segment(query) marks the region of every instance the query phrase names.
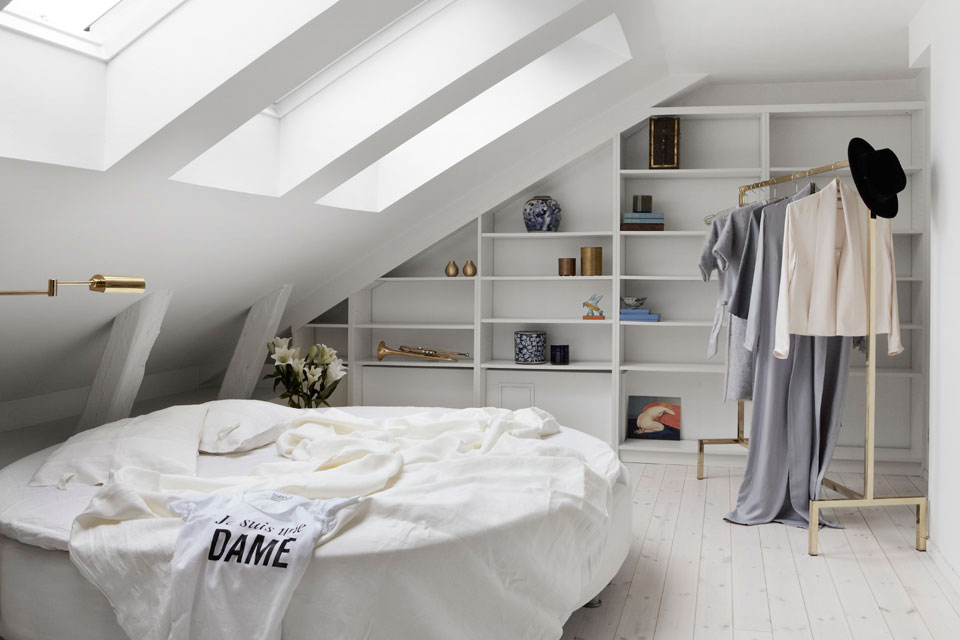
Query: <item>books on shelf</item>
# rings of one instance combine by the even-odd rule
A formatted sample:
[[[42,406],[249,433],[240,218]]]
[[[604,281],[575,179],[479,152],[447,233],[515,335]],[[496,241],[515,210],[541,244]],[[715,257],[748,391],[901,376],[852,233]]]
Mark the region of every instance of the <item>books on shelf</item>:
[[[660,319],[660,314],[654,314],[648,309],[621,309],[620,314],[620,320],[623,321],[650,322],[658,322]]]
[[[640,212],[627,212],[623,214],[623,221],[639,221],[664,222],[664,213]]]
[[[664,231],[664,223],[633,223],[625,222],[620,225],[620,231]]]

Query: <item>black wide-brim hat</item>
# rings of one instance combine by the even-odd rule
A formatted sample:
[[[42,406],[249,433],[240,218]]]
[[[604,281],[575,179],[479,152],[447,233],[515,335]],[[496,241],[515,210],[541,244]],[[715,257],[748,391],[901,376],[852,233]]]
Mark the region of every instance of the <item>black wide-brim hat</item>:
[[[870,210],[873,217],[894,218],[898,211],[898,199],[896,195],[906,187],[906,176],[896,154],[889,148],[876,150],[862,138],[855,137],[851,139],[848,145],[848,159],[854,183],[861,197]]]

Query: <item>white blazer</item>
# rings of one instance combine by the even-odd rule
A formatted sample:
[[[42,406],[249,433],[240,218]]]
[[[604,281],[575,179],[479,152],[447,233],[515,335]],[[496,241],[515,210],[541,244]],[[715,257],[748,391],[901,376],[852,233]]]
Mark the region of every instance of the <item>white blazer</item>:
[[[836,179],[819,192],[789,204],[786,213],[783,254],[776,322],[774,356],[783,359],[789,356],[790,334],[824,336],[863,336],[867,334],[867,293],[869,289],[867,258],[867,228],[870,212],[855,189]],[[892,231],[889,219],[877,218],[877,334],[888,333],[888,355],[896,355],[903,351],[900,336]],[[841,199],[838,203],[838,184]]]

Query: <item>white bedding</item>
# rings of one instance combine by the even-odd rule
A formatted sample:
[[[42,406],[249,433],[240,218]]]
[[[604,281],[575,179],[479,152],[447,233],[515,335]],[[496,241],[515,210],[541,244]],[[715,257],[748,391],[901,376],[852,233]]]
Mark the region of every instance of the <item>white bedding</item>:
[[[365,513],[351,527],[316,551],[314,559],[287,612],[283,630],[285,639],[314,638],[321,623],[327,638],[486,638],[494,628],[500,638],[558,638],[566,615],[601,589],[622,561],[627,537],[613,529],[613,511],[617,504],[622,512],[625,481],[615,454],[604,443],[576,431],[562,429],[554,436],[522,444],[509,455],[453,458],[405,468],[400,480],[366,500]],[[66,549],[72,519],[87,506],[97,487],[70,486],[67,490],[24,486],[43,458],[42,452],[18,462],[0,472],[0,532],[18,541],[50,549]],[[243,475],[266,462],[283,461],[272,447],[230,456],[200,456],[197,475],[202,478]],[[404,410],[367,408],[350,412],[371,417],[397,415]],[[579,456],[564,456],[563,450],[578,450]]]

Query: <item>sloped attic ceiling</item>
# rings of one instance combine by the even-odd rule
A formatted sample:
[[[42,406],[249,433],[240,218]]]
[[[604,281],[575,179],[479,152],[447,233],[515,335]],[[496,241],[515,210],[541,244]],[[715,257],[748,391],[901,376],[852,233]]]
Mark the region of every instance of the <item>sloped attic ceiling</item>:
[[[667,1],[599,0],[488,2],[517,12],[517,27],[497,42],[498,50],[479,48],[467,63],[449,71],[442,86],[413,73],[422,91],[397,110],[371,118],[339,144],[311,153],[310,136],[297,141],[301,160],[281,181],[245,143],[232,148],[228,142],[251,121],[267,116],[279,127],[285,100],[392,29],[428,4],[409,0],[303,0],[294,8],[249,0],[187,0],[108,61],[0,24],[0,57],[0,82],[11,99],[0,101],[0,193],[6,232],[0,238],[5,288],[40,287],[47,277],[80,278],[102,271],[145,275],[151,289],[173,289],[173,301],[147,367],[148,373],[175,371],[194,382],[216,375],[226,366],[248,306],[283,282],[296,285],[283,324],[300,325],[430,244],[644,117],[645,109],[682,91],[711,71],[709,60],[683,60],[684,74],[672,73],[668,41],[679,27],[664,12]],[[630,49],[619,63],[580,83],[444,164],[375,215],[315,203],[491,88],[612,15]],[[0,299],[0,346],[0,402],[55,393],[90,385],[111,319],[132,301],[76,291],[56,299]],[[227,142],[227,156],[237,156],[238,172],[219,181],[183,178]],[[453,0],[429,15],[439,17],[467,0]],[[847,43],[831,40],[823,45],[848,53]],[[392,41],[417,34],[426,18]],[[694,0],[679,0],[687,11],[700,10]],[[790,16],[769,8],[771,22]],[[852,51],[851,68],[867,53]],[[231,28],[210,30],[226,18]]]
[[[114,78],[111,66],[142,47],[150,49],[160,23],[108,63],[8,30],[0,30],[0,44],[13,60],[30,59],[32,64],[4,66],[9,86],[23,88],[20,103],[0,106],[5,131],[21,130],[17,149],[0,147],[0,194],[13,233],[3,235],[0,244],[10,288],[30,287],[50,277],[81,277],[97,272],[142,274],[152,289],[173,289],[174,297],[147,367],[148,374],[205,365],[195,376],[221,371],[233,349],[246,308],[281,282],[295,283],[291,307],[315,316],[317,285],[438,213],[452,198],[477,191],[473,203],[401,248],[412,253],[434,241],[447,225],[457,226],[505,196],[489,167],[503,167],[502,156],[518,162],[535,154],[534,140],[553,139],[583,123],[587,105],[613,105],[641,90],[640,107],[662,100],[689,82],[645,92],[666,71],[651,39],[644,38],[645,62],[621,64],[611,73],[585,78],[580,87],[532,119],[524,119],[375,217],[314,204],[325,191],[302,185],[279,197],[234,192],[169,179],[242,125],[402,17],[397,1],[354,0],[314,5],[315,16],[299,15],[300,25],[274,30],[274,42],[250,53],[239,70],[198,56],[196,74],[207,77],[209,88],[177,113],[169,104],[151,111],[148,127],[156,130],[115,162],[74,162],[96,138],[104,146],[110,122],[79,140],[46,135],[40,118],[82,129],[85,123],[66,118],[80,97],[106,92],[104,84]],[[6,355],[0,362],[0,401],[42,395],[89,385],[112,319],[131,299],[89,296],[78,291],[58,299],[0,299],[3,318],[0,336]],[[347,150],[332,188],[493,85],[615,12],[617,2],[586,0],[558,13],[550,2],[529,2],[530,11],[549,7],[551,14],[535,28],[373,133],[356,149]],[[188,0],[168,20],[197,2],[207,12],[217,4],[249,18],[248,31],[270,22],[261,3]],[[106,74],[84,90],[63,64],[67,60]],[[173,77],[186,70],[171,63],[154,78],[163,90],[174,89]],[[354,269],[348,279],[356,289],[388,269],[370,272]],[[118,109],[101,96],[86,99],[91,113]],[[587,150],[613,132],[592,132]],[[36,104],[48,110],[31,117]],[[148,124],[131,127],[142,135]],[[538,172],[552,168],[532,163]],[[631,23],[622,27],[629,39]]]

